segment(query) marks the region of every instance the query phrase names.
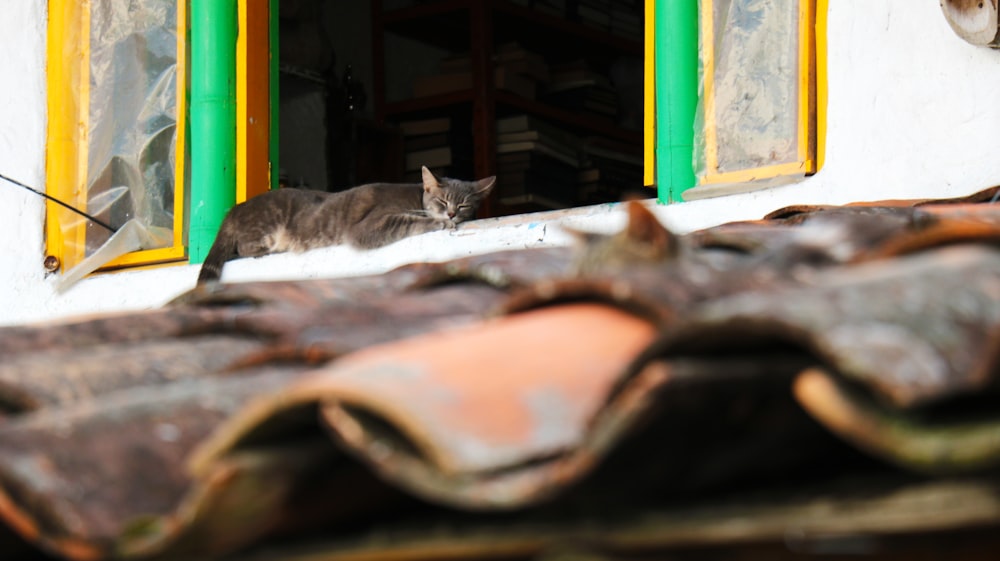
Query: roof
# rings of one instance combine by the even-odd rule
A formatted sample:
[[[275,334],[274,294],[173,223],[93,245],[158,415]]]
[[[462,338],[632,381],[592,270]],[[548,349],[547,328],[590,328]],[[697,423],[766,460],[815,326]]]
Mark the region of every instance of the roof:
[[[996,416],[1000,336],[1000,188],[963,198],[782,209],[758,221],[727,224],[678,237],[661,228],[642,203],[628,203],[629,226],[619,235],[591,238],[589,249],[554,248],[507,251],[442,263],[409,265],[382,275],[359,278],[218,285],[196,289],[162,309],[0,329],[0,550],[6,558],[144,558],[337,559],[524,558],[551,555],[632,555],[739,546],[769,559],[796,553],[927,551],[927,540],[967,539],[948,553],[974,555],[1000,545],[991,532],[1000,522],[1000,417]]]

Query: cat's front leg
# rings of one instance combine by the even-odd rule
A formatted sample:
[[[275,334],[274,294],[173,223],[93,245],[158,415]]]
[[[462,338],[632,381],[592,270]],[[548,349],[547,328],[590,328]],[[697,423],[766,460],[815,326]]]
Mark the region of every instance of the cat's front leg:
[[[428,217],[419,217],[411,224],[410,235],[443,230],[453,230],[457,227],[453,220]]]
[[[440,219],[428,217],[415,217],[407,216],[404,220],[409,222],[408,228],[406,228],[406,235],[409,236],[425,233],[449,229],[449,220]]]
[[[447,229],[449,220],[442,220],[424,216],[415,216],[411,214],[397,214],[385,216],[376,221],[363,222],[356,225],[349,236],[349,241],[352,245],[364,249],[372,249],[393,243],[403,238],[425,233]]]

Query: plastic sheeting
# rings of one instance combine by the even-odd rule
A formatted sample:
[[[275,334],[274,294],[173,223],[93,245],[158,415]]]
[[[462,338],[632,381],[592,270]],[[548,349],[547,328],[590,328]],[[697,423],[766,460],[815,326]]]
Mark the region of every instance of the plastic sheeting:
[[[702,38],[701,52],[702,68],[698,123],[709,126],[714,121],[717,162],[706,161],[706,143],[711,141],[701,126],[696,131],[696,152],[695,169],[702,183],[708,174],[723,173],[797,162],[799,139],[798,113],[799,101],[799,0],[712,0],[714,40],[709,51]],[[714,86],[714,107],[707,107],[704,97],[704,84],[710,78]],[[708,55],[714,59],[714,71],[711,77],[703,75]],[[715,114],[710,116],[704,113],[713,109]]]
[[[87,155],[86,211],[117,229],[117,235],[78,216],[67,213],[60,222],[67,251],[87,256],[61,278],[60,286],[64,288],[113,259],[132,251],[170,247],[173,242],[175,179],[175,141],[177,117],[176,83],[177,63],[176,0],[94,0],[90,5],[89,105],[81,108],[89,124],[87,145],[80,149]],[[80,235],[80,227],[85,225],[84,234]]]

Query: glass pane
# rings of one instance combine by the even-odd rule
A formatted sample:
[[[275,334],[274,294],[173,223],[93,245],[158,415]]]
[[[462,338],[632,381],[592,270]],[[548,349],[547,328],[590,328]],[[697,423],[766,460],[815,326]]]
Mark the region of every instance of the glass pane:
[[[177,39],[176,0],[97,0],[90,3],[89,136],[87,150],[87,209],[92,214],[118,229],[132,221],[129,227],[144,233],[112,253],[120,254],[141,249],[153,249],[172,245],[175,169]],[[86,236],[86,255],[90,255],[107,242],[112,233],[90,222]]]
[[[705,171],[721,173],[799,162],[799,121],[799,0],[713,0],[714,54],[714,116],[717,157],[716,167]]]

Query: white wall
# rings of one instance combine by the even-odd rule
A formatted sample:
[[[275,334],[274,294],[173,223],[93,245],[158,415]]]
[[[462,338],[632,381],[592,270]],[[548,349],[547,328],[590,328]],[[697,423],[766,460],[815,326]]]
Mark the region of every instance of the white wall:
[[[1000,52],[973,47],[956,38],[944,20],[937,2],[929,0],[835,0],[829,10],[829,96],[826,164],[818,174],[792,186],[659,207],[658,213],[674,230],[687,231],[734,220],[756,218],[774,209],[797,203],[843,203],[860,200],[959,196],[1000,183],[1000,161],[994,149],[1000,114],[995,92],[1000,91]],[[52,279],[42,278],[42,202],[35,196],[7,185],[0,186],[0,232],[0,324],[29,322],[87,312],[155,307],[194,285],[196,266],[183,266],[94,276],[62,295],[54,294]],[[319,250],[303,255],[279,255],[230,263],[223,278],[228,281],[331,276],[381,272],[411,260],[441,260],[480,252],[567,242],[553,222],[571,220],[575,226],[604,230],[616,228],[622,218],[613,204],[553,214],[480,221],[454,232],[442,232],[409,239],[380,250],[364,253],[341,247]],[[41,187],[43,183],[44,151],[44,9],[35,2],[0,0],[6,11],[0,22],[0,38],[17,48],[0,49],[0,76],[17,77],[0,89],[0,171]]]
[[[44,188],[46,109],[45,68],[46,2],[25,2],[21,0],[0,0],[0,58],[0,160],[0,173],[39,189]],[[43,250],[44,201],[41,197],[0,179],[0,299],[0,322],[16,321],[29,315],[25,311],[45,306],[50,293],[43,285]]]

